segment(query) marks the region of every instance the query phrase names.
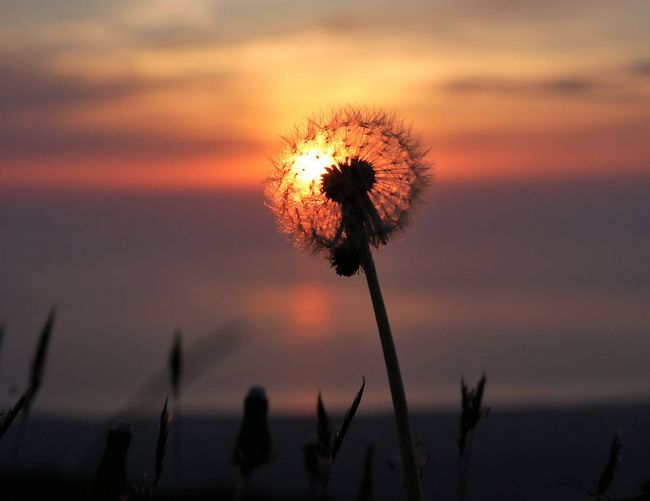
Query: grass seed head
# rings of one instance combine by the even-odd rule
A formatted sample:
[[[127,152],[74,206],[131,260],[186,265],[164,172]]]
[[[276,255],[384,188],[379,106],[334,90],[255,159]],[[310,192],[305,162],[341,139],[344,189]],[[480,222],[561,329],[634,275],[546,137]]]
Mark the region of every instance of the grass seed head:
[[[174,398],[176,398],[180,395],[180,391],[182,372],[183,359],[182,352],[182,335],[180,330],[177,330],[174,334],[174,339],[171,351],[169,357],[169,366],[171,386]]]
[[[464,378],[461,378],[461,387],[462,407],[460,429],[460,433],[458,439],[459,452],[461,457],[464,456],[466,443],[469,434],[473,432],[481,418],[488,415],[489,408],[483,406],[483,398],[485,386],[487,379],[484,373],[475,388],[469,388],[466,384]]]

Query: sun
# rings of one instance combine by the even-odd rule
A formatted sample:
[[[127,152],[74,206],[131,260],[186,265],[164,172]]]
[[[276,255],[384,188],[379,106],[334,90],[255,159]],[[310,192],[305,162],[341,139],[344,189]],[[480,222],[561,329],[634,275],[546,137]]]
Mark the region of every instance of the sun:
[[[317,136],[308,141],[299,144],[297,148],[286,156],[284,160],[285,165],[290,165],[291,181],[296,193],[299,197],[320,194],[322,182],[322,177],[326,172],[327,168],[338,163],[341,156],[339,145],[331,142],[328,143],[324,138]]]
[[[328,153],[315,148],[311,148],[301,154],[295,159],[294,166],[297,182],[308,185],[315,181],[319,181],[322,175],[326,172],[326,168],[334,163],[334,158]]]

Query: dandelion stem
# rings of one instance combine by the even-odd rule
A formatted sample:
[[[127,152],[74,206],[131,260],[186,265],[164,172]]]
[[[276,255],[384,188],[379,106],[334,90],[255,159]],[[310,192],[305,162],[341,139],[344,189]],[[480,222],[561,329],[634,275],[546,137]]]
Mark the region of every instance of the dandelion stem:
[[[404,481],[409,501],[423,501],[419,474],[417,466],[406,397],[396,351],[386,310],[369,244],[366,241],[363,251],[363,265],[372,302],[377,324],[389,381],[404,471]]]

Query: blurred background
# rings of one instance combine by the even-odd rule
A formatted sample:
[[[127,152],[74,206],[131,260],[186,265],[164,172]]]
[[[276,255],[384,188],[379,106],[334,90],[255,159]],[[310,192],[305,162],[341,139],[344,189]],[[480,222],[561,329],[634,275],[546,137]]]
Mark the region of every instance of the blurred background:
[[[120,0],[7,0],[0,7],[0,319],[7,326],[0,353],[0,408],[11,406],[26,383],[38,333],[52,304],[59,308],[43,385],[33,409],[38,414],[74,419],[114,416],[158,376],[149,413],[158,412],[166,390],[164,372],[175,329],[181,329],[186,347],[225,325],[236,325],[236,342],[210,350],[214,364],[185,365],[184,413],[239,414],[246,390],[255,383],[266,386],[273,415],[312,416],[319,389],[331,410],[344,411],[365,374],[367,385],[359,416],[390,412],[390,398],[372,311],[363,277],[338,278],[323,257],[299,253],[276,229],[272,214],[264,206],[262,184],[292,125],[309,115],[347,104],[381,107],[401,115],[429,149],[436,179],[407,232],[376,255],[411,406],[420,413],[458,408],[460,375],[476,380],[484,370],[488,375],[487,403],[497,409],[564,408],[578,405],[607,406],[647,402],[650,395],[650,8],[649,2],[420,1]]]
[[[0,314],[8,328],[0,368],[4,386],[21,385],[38,330],[53,302],[61,309],[40,407],[57,412],[105,412],[163,364],[176,327],[191,341],[232,320],[245,320],[251,328],[245,342],[214,373],[187,389],[188,405],[202,409],[239,409],[241,397],[252,382],[267,384],[276,411],[306,411],[319,387],[341,406],[364,373],[368,378],[367,406],[390,408],[370,303],[362,278],[337,279],[323,259],[298,253],[277,231],[260,192],[272,159],[297,120],[345,103],[384,107],[407,119],[429,148],[436,180],[411,229],[377,256],[413,404],[428,409],[452,403],[460,374],[490,373],[491,398],[511,405],[647,397],[650,391],[650,307],[650,182],[650,63],[648,2],[589,2],[395,2],[138,1],[5,1],[0,18],[0,190],[1,257]]]

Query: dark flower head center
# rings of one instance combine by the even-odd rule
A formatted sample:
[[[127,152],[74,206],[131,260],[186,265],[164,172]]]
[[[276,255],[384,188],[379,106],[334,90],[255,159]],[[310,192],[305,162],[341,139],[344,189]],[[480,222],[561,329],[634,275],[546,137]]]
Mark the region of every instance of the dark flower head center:
[[[342,204],[353,203],[363,197],[372,189],[375,184],[376,180],[375,172],[373,166],[368,162],[355,157],[326,168],[326,172],[322,176],[322,181],[321,192],[329,199]]]

